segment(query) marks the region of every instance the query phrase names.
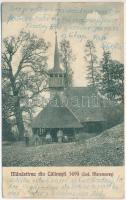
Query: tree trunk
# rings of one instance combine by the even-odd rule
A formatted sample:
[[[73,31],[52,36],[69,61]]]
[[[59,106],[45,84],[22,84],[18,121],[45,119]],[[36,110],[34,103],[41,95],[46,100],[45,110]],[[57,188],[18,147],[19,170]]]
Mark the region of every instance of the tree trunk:
[[[19,135],[19,140],[23,140],[24,136],[24,126],[23,121],[22,114],[20,106],[20,104],[19,100],[18,100],[15,106],[15,110],[16,124],[18,129]]]
[[[18,96],[18,91],[16,87],[15,80],[14,75],[13,77],[12,68],[10,64],[10,79],[13,92],[14,98],[15,100],[16,98],[15,108],[14,115],[15,113],[16,123],[19,135],[19,140],[23,140],[24,136],[24,126],[23,122],[22,113],[20,106],[20,100]]]
[[[92,81],[92,85],[95,86],[94,72],[94,65],[92,53],[92,49],[90,47],[90,51],[91,61],[91,69],[92,67],[91,71]]]

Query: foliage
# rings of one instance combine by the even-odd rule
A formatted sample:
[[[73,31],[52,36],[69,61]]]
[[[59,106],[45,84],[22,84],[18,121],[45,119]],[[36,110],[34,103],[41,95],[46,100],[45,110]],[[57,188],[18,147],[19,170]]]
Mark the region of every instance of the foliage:
[[[65,69],[66,73],[66,87],[72,86],[73,84],[73,72],[70,66],[71,63],[75,58],[72,53],[72,49],[70,45],[70,42],[67,40],[63,39],[60,44],[61,62],[62,61],[64,69]]]
[[[101,69],[99,76],[99,89],[101,93],[101,94],[105,95],[108,99],[113,100],[120,101],[118,102],[123,102],[124,84],[124,65],[117,61],[111,59],[111,53],[108,51],[104,51],[103,53],[103,57],[100,63]]]
[[[122,104],[117,104],[113,106],[106,106],[103,110],[104,116],[107,120],[105,124],[105,128],[110,128],[114,126],[123,122],[124,120],[124,105]]]
[[[93,86],[97,85],[96,84],[97,71],[96,70],[97,64],[97,60],[96,51],[93,41],[89,40],[87,40],[86,45],[86,50],[85,48],[86,56],[84,57],[87,62],[89,65],[87,67],[88,75],[87,73],[87,78],[89,82],[88,83]]]
[[[18,130],[20,139],[22,138],[24,131],[24,125],[22,115],[23,112],[30,112],[30,106],[28,109],[27,100],[31,99],[36,96],[44,90],[48,86],[46,81],[47,77],[46,67],[47,69],[47,57],[46,53],[49,47],[49,43],[45,43],[44,39],[39,39],[36,35],[21,31],[17,37],[10,37],[3,39],[2,58],[2,73],[3,91],[2,89],[3,97],[3,111],[4,115],[3,116],[8,118],[9,114],[15,117]],[[7,115],[5,114],[7,110]]]

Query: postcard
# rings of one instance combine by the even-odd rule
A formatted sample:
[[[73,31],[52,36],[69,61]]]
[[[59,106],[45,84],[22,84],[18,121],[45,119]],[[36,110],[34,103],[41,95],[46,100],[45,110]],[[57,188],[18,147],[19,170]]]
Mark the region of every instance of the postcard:
[[[2,172],[3,198],[58,199],[124,199],[124,11],[124,2],[118,2],[21,2],[2,2],[2,64]]]

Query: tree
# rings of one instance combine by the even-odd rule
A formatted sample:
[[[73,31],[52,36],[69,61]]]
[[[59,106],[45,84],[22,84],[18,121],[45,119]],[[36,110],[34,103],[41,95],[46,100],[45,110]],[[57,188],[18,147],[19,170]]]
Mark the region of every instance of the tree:
[[[100,92],[104,95],[106,95],[108,99],[113,100],[119,101],[123,102],[124,84],[124,66],[120,62],[111,59],[111,53],[109,51],[105,51],[104,49],[103,53],[103,57],[100,63],[101,69],[99,76],[99,84]]]
[[[65,69],[66,73],[66,87],[72,86],[73,82],[73,72],[70,66],[71,63],[71,61],[72,63],[75,58],[72,53],[72,48],[71,50],[70,42],[67,40],[63,39],[60,44],[61,62],[62,61],[64,69]]]
[[[4,87],[2,92],[4,100],[6,97],[6,102],[3,101],[3,107],[8,105],[12,114],[14,114],[16,120],[16,124],[18,129],[19,135],[19,139],[22,139],[24,134],[24,126],[23,117],[22,113],[23,113],[26,106],[22,105],[22,101],[37,95],[45,88],[46,83],[46,79],[47,73],[46,74],[47,61],[47,57],[46,53],[49,46],[50,45],[43,40],[45,39],[39,39],[33,34],[27,33],[23,31],[21,31],[19,35],[16,37],[10,37],[3,39],[2,58],[2,70],[3,74],[2,79]],[[6,89],[9,88],[9,91]],[[41,74],[41,79],[40,77]]]
[[[87,61],[89,65],[87,67],[88,74],[87,78],[89,82],[90,85],[95,86],[96,84],[96,78],[97,74],[96,67],[97,61],[97,57],[95,53],[96,53],[95,47],[93,43],[93,41],[89,40],[87,40],[86,45],[86,50],[85,48],[86,56],[84,57],[86,61]]]
[[[14,141],[15,139],[13,135],[11,130],[11,126],[9,122],[5,119],[3,118],[2,126],[2,130],[4,133],[2,136],[2,140],[4,141],[5,139],[5,141],[9,140]]]

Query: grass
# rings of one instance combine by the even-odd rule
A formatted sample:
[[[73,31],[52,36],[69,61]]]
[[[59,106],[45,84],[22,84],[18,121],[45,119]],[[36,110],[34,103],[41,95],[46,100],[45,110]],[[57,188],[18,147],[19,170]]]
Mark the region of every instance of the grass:
[[[22,142],[9,143],[9,145],[3,144],[2,153],[3,166],[118,166],[123,165],[124,159],[124,150],[123,123],[114,127],[103,132],[99,135],[88,139],[84,139],[83,135],[80,137],[78,142],[57,144],[59,143],[51,144],[45,144],[43,145],[26,147],[24,143]]]

